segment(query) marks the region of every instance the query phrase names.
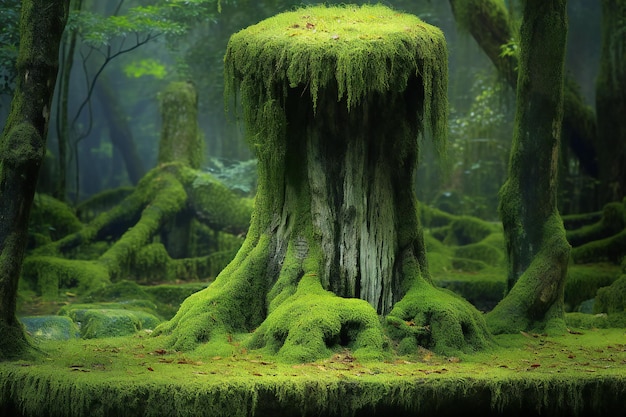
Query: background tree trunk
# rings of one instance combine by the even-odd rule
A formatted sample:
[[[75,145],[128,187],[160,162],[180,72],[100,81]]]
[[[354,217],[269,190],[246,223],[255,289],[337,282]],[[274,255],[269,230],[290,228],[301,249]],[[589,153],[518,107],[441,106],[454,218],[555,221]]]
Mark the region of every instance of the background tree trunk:
[[[513,88],[517,88],[519,59],[515,52],[503,53],[503,48],[515,39],[509,16],[503,2],[496,0],[449,0],[456,20],[461,28],[469,32],[491,61],[502,76]],[[564,99],[563,127],[562,132],[566,143],[579,160],[581,165],[585,172],[592,176],[596,176],[598,171],[596,157],[597,136],[595,128],[596,122],[592,109],[586,106],[575,81],[570,77],[565,76],[566,92]]]
[[[503,223],[508,257],[508,287],[511,291],[488,315],[489,323],[495,332],[525,330],[549,318],[563,318],[563,291],[570,249],[556,204],[558,167],[563,108],[563,84],[564,56],[567,30],[566,0],[529,0],[525,2],[521,34],[519,76],[517,86],[517,108],[514,136],[508,178],[501,191],[499,208]]]
[[[95,86],[95,93],[100,103],[102,110],[109,132],[109,136],[112,144],[119,150],[120,154],[124,161],[124,166],[131,184],[136,185],[146,172],[133,138],[132,131],[126,116],[121,110],[117,94],[112,89],[107,75],[104,73],[100,75],[100,80]]]
[[[51,102],[57,75],[59,43],[67,20],[69,5],[69,0],[23,0],[20,27],[20,45],[17,65],[18,79],[10,114],[2,136],[0,158],[0,328],[2,335],[0,342],[0,357],[13,355],[27,346],[21,326],[15,316],[18,283],[27,240],[28,222],[39,172],[46,150],[45,144],[49,123]]]
[[[602,0],[602,44],[599,75],[597,79],[596,90],[596,104],[599,140],[602,145],[599,149],[598,155],[599,163],[599,178],[601,182],[601,198],[605,201],[620,201],[626,194],[626,46],[626,0]]]

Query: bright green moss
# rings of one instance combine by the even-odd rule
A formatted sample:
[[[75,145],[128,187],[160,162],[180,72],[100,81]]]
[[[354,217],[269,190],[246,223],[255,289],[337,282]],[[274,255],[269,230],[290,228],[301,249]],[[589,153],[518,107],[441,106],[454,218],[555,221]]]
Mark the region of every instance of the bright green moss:
[[[251,216],[254,203],[254,199],[239,197],[209,173],[183,168],[181,174],[183,183],[188,184],[186,188],[193,209],[200,220],[218,230],[223,230],[238,233],[245,231],[249,226]]]
[[[399,13],[380,5],[363,6],[326,7],[322,6],[304,8],[275,16],[234,34],[229,41],[225,58],[225,76],[227,97],[240,91],[251,144],[254,148],[267,147],[279,156],[283,146],[278,139],[284,132],[284,114],[280,106],[289,88],[303,87],[308,90],[315,109],[321,95],[336,91],[338,101],[345,98],[349,110],[373,93],[401,92],[406,90],[409,79],[419,76],[425,93],[423,107],[416,110],[415,118],[423,121],[424,128],[432,132],[439,150],[443,150],[447,126],[447,78],[441,76],[447,73],[447,53],[444,36],[440,30],[424,23],[415,16]]]
[[[451,291],[435,287],[426,282],[419,280],[412,287],[402,300],[397,303],[387,318],[387,322],[391,337],[397,340],[401,340],[411,336],[416,339],[418,345],[446,355],[456,355],[463,351],[468,352],[488,347],[492,343],[481,314],[467,301]]]
[[[299,282],[296,292],[271,312],[254,334],[248,345],[253,349],[264,348],[269,353],[275,355],[288,362],[307,362],[331,356],[333,352],[343,349],[350,349],[356,358],[367,359],[380,359],[385,345],[381,326],[375,310],[365,300],[341,298],[330,292],[323,289],[316,275],[307,273]]]
[[[233,354],[222,357],[199,351],[183,353],[164,348],[160,339],[139,335],[106,339],[40,343],[47,357],[26,361],[0,363],[0,411],[10,416],[20,413],[26,417],[49,415],[70,417],[139,416],[249,416],[266,417],[311,415],[344,416],[367,414],[373,410],[384,415],[457,415],[468,409],[483,415],[622,415],[624,410],[623,397],[626,393],[626,378],[619,364],[626,359],[626,352],[621,348],[623,329],[595,330],[555,337],[516,334],[498,337],[493,349],[454,358],[446,358],[424,350],[418,355],[394,357],[387,361],[357,360],[345,350],[328,359],[296,365],[277,362],[271,357],[237,348],[237,337],[232,342]]]
[[[626,228],[626,211],[622,202],[613,202],[604,206],[601,218],[595,222],[567,232],[567,238],[571,245],[575,247],[597,240],[607,238],[620,232]]]
[[[626,254],[626,228],[620,232],[612,236],[603,239],[592,241],[572,249],[571,254],[575,263],[586,263],[611,262],[619,264]]]
[[[139,309],[141,305],[150,305],[149,302],[142,303],[134,302],[135,303],[117,304],[107,303],[92,305],[87,305],[79,304],[67,306],[61,309],[59,314],[68,316],[79,325],[81,337],[86,339],[95,338],[104,338],[131,335],[142,329],[153,329],[162,321],[154,315],[144,310]]]

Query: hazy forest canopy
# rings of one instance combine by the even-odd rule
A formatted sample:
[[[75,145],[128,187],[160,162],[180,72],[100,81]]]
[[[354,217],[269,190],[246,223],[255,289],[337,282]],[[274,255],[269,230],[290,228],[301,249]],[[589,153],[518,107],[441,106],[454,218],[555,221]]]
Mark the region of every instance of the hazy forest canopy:
[[[612,394],[626,390],[624,329],[626,316],[626,0],[396,0],[352,3],[279,0],[3,0],[0,4],[0,330],[0,342],[0,410],[27,416],[46,410],[52,415],[108,415],[129,405],[129,413],[171,407],[182,414],[204,409],[235,415],[271,414],[372,415],[380,410],[457,412],[469,405],[454,400],[469,393],[478,408],[494,415],[504,412],[622,413]],[[422,384],[430,374],[440,374],[445,400],[438,399],[439,385]],[[223,375],[224,386],[195,384],[207,375]],[[157,406],[171,381],[180,395]],[[65,364],[85,377],[85,385],[68,380]],[[31,396],[35,386],[55,386],[55,395]],[[170,365],[148,388],[145,376]],[[99,404],[103,378],[115,380]],[[193,366],[193,384],[186,373],[171,370]],[[319,372],[337,375],[329,384]],[[53,360],[44,356],[66,350]]]
[[[240,29],[299,3],[286,1],[224,2],[219,14],[215,0],[194,2],[196,9],[177,17],[178,11],[166,11],[170,23],[164,27],[132,27],[138,24],[134,20],[94,24],[97,16],[124,15],[134,8],[159,3],[126,1],[117,2],[77,2],[86,16],[75,23],[78,33],[72,59],[66,59],[64,74],[72,88],[68,92],[67,119],[73,123],[67,137],[66,176],[68,196],[76,202],[106,189],[135,183],[136,179],[128,173],[129,166],[140,164],[144,170],[155,165],[160,125],[157,94],[173,79],[192,79],[199,90],[199,123],[205,139],[205,165],[226,177],[233,187],[250,190],[250,179],[237,177],[236,162],[249,160],[252,156],[242,136],[241,128],[224,116],[222,71],[225,46],[230,35]],[[514,110],[514,91],[505,84],[470,35],[459,29],[448,2],[424,2],[393,1],[390,5],[415,14],[443,29],[449,45],[450,67],[450,175],[441,181],[438,169],[428,156],[422,157],[416,190],[421,201],[443,205],[458,199],[457,211],[496,220],[497,191],[505,179]],[[567,67],[578,85],[587,105],[594,107],[595,81],[598,75],[601,13],[600,2],[569,1],[570,24]],[[579,163],[565,149],[563,157],[567,162],[567,175],[561,175],[560,207],[567,213],[599,210],[606,201],[599,201],[594,178],[581,170]],[[2,15],[8,25],[3,25],[0,71],[11,80],[10,57],[15,48],[15,15],[8,0]],[[86,90],[103,63],[104,56],[131,47],[151,34],[160,35],[153,40],[110,61],[100,75],[91,94]],[[52,158],[58,154],[59,118],[56,114],[61,103],[56,98],[48,143]],[[135,145],[137,156],[133,159],[124,159],[129,152],[112,140],[112,136],[123,137]],[[10,90],[4,89],[0,100],[0,121],[7,116]],[[512,39],[503,53],[515,53],[516,40]],[[55,173],[45,178],[58,177],[58,167],[52,162]],[[71,53],[67,42],[61,51],[66,55]],[[521,13],[511,10],[513,17],[519,19]],[[76,171],[76,152],[78,156],[78,181]],[[176,25],[187,24],[185,31]]]

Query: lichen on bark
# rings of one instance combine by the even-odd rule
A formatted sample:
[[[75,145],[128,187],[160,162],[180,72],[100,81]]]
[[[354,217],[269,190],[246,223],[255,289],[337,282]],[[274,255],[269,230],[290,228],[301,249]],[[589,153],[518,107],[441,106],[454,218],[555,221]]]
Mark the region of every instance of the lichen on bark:
[[[241,251],[210,287],[185,301],[175,318],[157,329],[155,334],[165,334],[176,349],[193,349],[201,343],[222,338],[233,332],[257,330],[248,343],[252,348],[265,348],[288,360],[309,360],[325,356],[334,349],[349,347],[367,357],[382,355],[388,344],[377,316],[389,315],[389,325],[402,339],[418,337],[408,327],[432,328],[432,336],[418,340],[445,353],[483,347],[489,339],[480,313],[463,300],[433,286],[427,268],[424,244],[412,185],[418,156],[418,137],[431,136],[440,152],[444,153],[447,121],[447,57],[445,41],[441,31],[410,15],[399,13],[383,6],[317,6],[280,14],[232,35],[225,56],[226,96],[240,98],[249,143],[258,156],[258,188],[251,226]],[[424,298],[403,296],[422,285],[447,304],[416,306]],[[455,326],[429,326],[436,320]]]

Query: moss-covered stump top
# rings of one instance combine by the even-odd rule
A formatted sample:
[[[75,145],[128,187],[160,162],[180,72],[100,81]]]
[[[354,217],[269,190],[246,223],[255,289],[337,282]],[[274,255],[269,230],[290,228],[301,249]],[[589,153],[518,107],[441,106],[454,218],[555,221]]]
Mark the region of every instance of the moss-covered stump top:
[[[416,109],[416,117],[425,121],[425,127],[431,129],[434,137],[445,138],[447,95],[447,50],[444,36],[440,30],[423,22],[415,16],[398,12],[381,5],[335,7],[315,6],[276,15],[231,36],[225,56],[225,77],[227,93],[233,94],[240,90],[244,112],[257,112],[245,115],[255,128],[255,121],[267,125],[272,118],[271,102],[285,97],[289,88],[302,87],[308,90],[315,109],[321,93],[329,86],[337,91],[336,101],[345,99],[347,107],[351,109],[372,93],[401,93],[406,91],[410,80],[416,78],[420,80],[416,94],[424,94],[423,109]],[[271,135],[277,131],[270,128],[265,130]]]

